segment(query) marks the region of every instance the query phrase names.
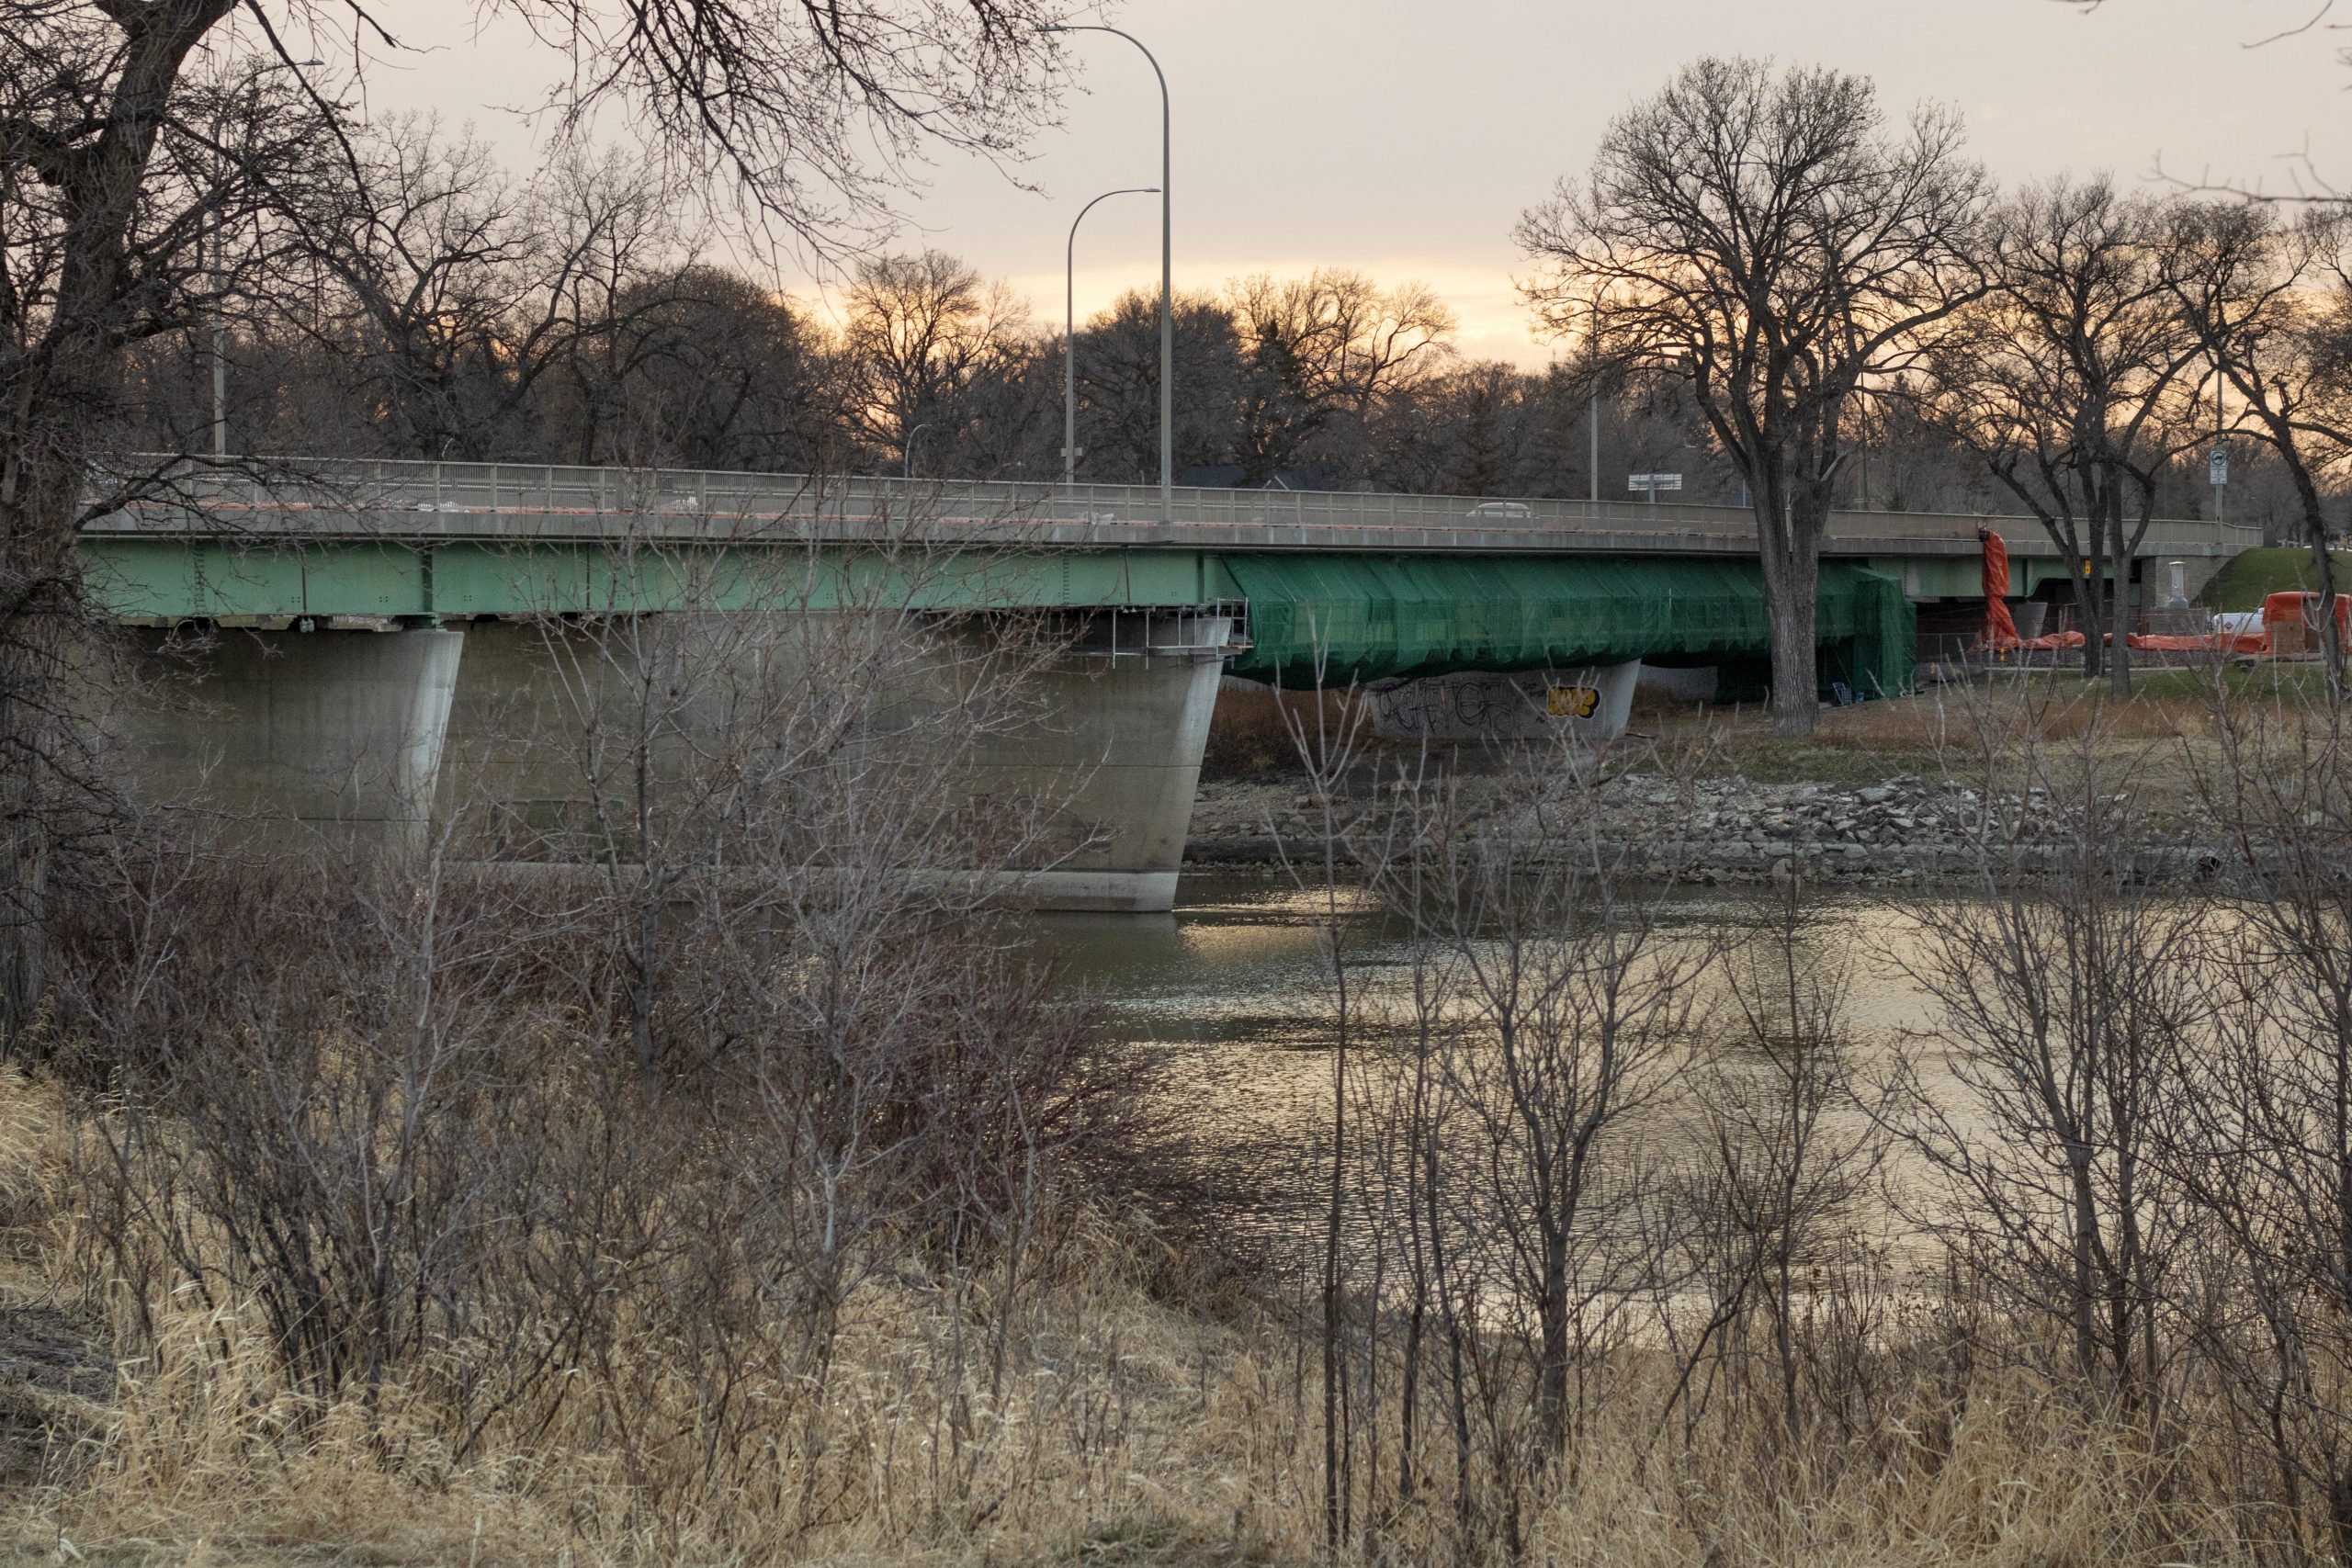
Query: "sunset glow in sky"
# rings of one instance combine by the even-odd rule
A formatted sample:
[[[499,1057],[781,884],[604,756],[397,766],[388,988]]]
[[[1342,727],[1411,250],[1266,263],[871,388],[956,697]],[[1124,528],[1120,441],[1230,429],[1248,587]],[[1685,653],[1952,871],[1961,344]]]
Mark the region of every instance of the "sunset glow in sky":
[[[2111,0],[2091,11],[2051,0],[1462,0],[1442,8],[1404,0],[1129,0],[1103,17],[1150,44],[1170,80],[1174,117],[1175,270],[1179,288],[1212,287],[1240,274],[1339,265],[1433,285],[1461,317],[1465,353],[1542,363],[1510,281],[1526,265],[1510,242],[1513,220],[1561,175],[1582,170],[1607,118],[1702,52],[1751,53],[1871,74],[1892,113],[1931,96],[1962,108],[1974,151],[2005,183],[2061,171],[2110,170],[2128,184],[2173,175],[2289,187],[2292,155],[2306,152],[2322,173],[2352,186],[2352,70],[2336,58],[2352,33],[2322,29],[2251,47],[2311,17],[2316,0]],[[1101,190],[1159,180],[1158,94],[1143,58],[1116,38],[1081,34],[1069,43],[1083,75],[1063,118],[1009,174],[967,159],[943,160],[908,201],[903,245],[949,249],[1030,295],[1041,318],[1059,319],[1064,240],[1071,214]],[[430,107],[497,141],[518,164],[531,157],[532,132],[511,112],[543,90],[557,63],[518,34],[477,34],[474,8],[459,0],[425,0],[402,8],[403,40],[430,50],[370,73],[369,108]],[[1080,318],[1122,288],[1157,284],[1158,200],[1126,197],[1096,209],[1078,242]],[[776,280],[806,292],[813,282],[787,259]]]

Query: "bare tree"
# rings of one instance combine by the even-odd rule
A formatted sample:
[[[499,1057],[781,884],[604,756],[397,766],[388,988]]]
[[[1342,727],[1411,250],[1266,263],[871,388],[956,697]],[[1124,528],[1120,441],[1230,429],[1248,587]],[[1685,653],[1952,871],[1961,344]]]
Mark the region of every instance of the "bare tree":
[[[1917,365],[1936,328],[1988,286],[1979,245],[1986,180],[1962,154],[1960,121],[1949,110],[1924,106],[1890,136],[1869,81],[1824,70],[1775,71],[1763,61],[1708,59],[1683,69],[1661,93],[1612,121],[1584,182],[1563,181],[1551,198],[1522,215],[1516,236],[1542,269],[1523,290],[1542,323],[1559,335],[1586,332],[1598,314],[1600,341],[1611,355],[1687,382],[1715,441],[1748,483],[1773,630],[1774,726],[1782,734],[1809,733],[1816,714],[1815,602],[1820,546],[1837,484],[1853,447],[1849,424],[1855,392]]]
[[[2339,701],[2345,694],[2345,651],[2335,618],[2336,582],[2319,479],[2352,458],[2352,222],[2340,209],[2317,209],[2289,226],[2266,207],[2247,203],[2188,206],[2178,211],[2167,237],[2164,276],[2188,330],[2241,404],[2232,423],[2276,453],[2291,482],[2320,595],[2320,624],[2330,692]]]
[[[2248,897],[2233,902],[2222,939],[2231,962],[2217,967],[2215,1027],[2180,1058],[2182,1088],[2169,1167],[2217,1232],[2219,1256],[2191,1322],[2236,1416],[2268,1451],[2290,1526],[2321,1561],[2352,1562],[2352,1424],[2342,1392],[2352,1374],[2352,972],[2345,940],[2352,900],[2346,850],[2352,825],[2352,784],[2344,763],[2343,707],[2309,719],[2245,706],[2216,710],[2218,747],[2200,781]]]
[[[365,142],[354,175],[355,213],[320,213],[319,254],[338,286],[319,327],[328,342],[356,358],[362,392],[392,429],[393,450],[403,456],[480,460],[514,448],[523,402],[551,361],[545,350],[558,324],[553,303],[569,293],[563,278],[545,292],[538,288],[543,232],[523,190],[498,167],[488,147],[469,138],[447,143],[431,120],[417,118],[395,123]]]
[[[1885,1154],[1884,1134],[1859,1112],[1846,1012],[1856,970],[1853,955],[1832,949],[1801,877],[1792,875],[1758,907],[1760,931],[1731,948],[1724,972],[1737,1027],[1696,1088],[1704,1153],[1696,1223],[1713,1255],[1702,1264],[1714,1277],[1715,1330],[1730,1341],[1743,1341],[1759,1318],[1768,1339],[1781,1423],[1792,1449],[1806,1440],[1808,1409],[1840,1414],[1831,1390],[1806,1390],[1807,1372],[1822,1364],[1810,1351],[1808,1298],[1825,1293],[1818,1281],[1853,1268],[1861,1255],[1861,1207],[1872,1194]]]
[[[1454,317],[1426,286],[1409,282],[1386,289],[1358,272],[1318,268],[1306,277],[1280,280],[1260,274],[1229,286],[1227,296],[1241,333],[1249,371],[1245,384],[1240,435],[1244,482],[1261,482],[1316,452],[1319,441],[1345,440],[1339,427],[1345,424],[1358,434],[1378,402],[1434,373],[1451,355]]]
[[[1115,482],[1141,482],[1157,475],[1159,451],[1159,395],[1160,367],[1157,289],[1125,291],[1080,328],[1076,344],[1080,415],[1080,475]],[[1245,375],[1238,329],[1229,309],[1213,295],[1180,293],[1173,303],[1175,375],[1185,393],[1177,400],[1173,434],[1177,468],[1230,463],[1238,447],[1238,420]]]
[[[1712,935],[1668,927],[1664,902],[1676,863],[1634,868],[1598,830],[1593,798],[1611,763],[1566,737],[1524,749],[1489,800],[1470,809],[1455,775],[1398,779],[1387,807],[1402,818],[1374,882],[1385,904],[1408,926],[1417,995],[1439,1009],[1433,1041],[1452,1133],[1429,1153],[1436,1166],[1426,1179],[1456,1299],[1446,1310],[1471,1314],[1464,1348],[1499,1328],[1520,1349],[1510,1369],[1491,1363],[1476,1375],[1528,1380],[1495,1395],[1531,1424],[1493,1432],[1501,1473],[1532,1480],[1568,1454],[1596,1391],[1584,1382],[1654,1271],[1639,1216],[1657,1188],[1644,1167],[1641,1124],[1688,1071],[1700,977],[1717,952]],[[1492,1318],[1476,1304],[1464,1279],[1476,1277],[1502,1305]],[[1506,1529],[1517,1529],[1516,1506],[1507,1504]]]
[[[826,379],[831,360],[826,342],[806,313],[792,301],[732,273],[703,264],[662,268],[625,282],[606,310],[576,318],[564,350],[564,397],[542,413],[550,445],[571,447],[581,462],[813,473],[835,469],[844,434]]]
[[[160,487],[153,466],[132,457],[123,438],[136,423],[124,362],[131,346],[207,325],[268,276],[289,237],[279,213],[315,197],[322,183],[324,110],[246,61],[224,69],[188,71],[198,40],[232,7],[223,3],[143,8],[109,20],[96,6],[59,3],[19,7],[0,44],[0,1050],[12,1047],[38,1003],[50,891],[116,799],[68,681],[87,660],[91,629],[74,540],[83,521]],[[187,446],[202,445],[199,426],[179,432]]]
[[[118,427],[124,355],[132,344],[183,327],[207,297],[199,250],[227,215],[301,206],[289,169],[351,157],[341,108],[299,73],[284,85],[286,113],[247,118],[242,141],[224,137],[191,64],[204,49],[293,66],[289,28],[345,41],[354,62],[397,41],[367,8],[302,0],[283,8],[191,0],[128,6],[85,0],[34,0],[13,9],[0,49],[0,196],[11,216],[0,303],[0,747],[10,759],[0,811],[16,889],[45,886],[54,852],[46,802],[70,761],[72,720],[59,694],[78,592],[74,544],[89,502],[94,460],[107,457]],[[717,6],[693,0],[606,11],[560,1],[514,0],[501,7],[575,63],[555,96],[570,124],[583,125],[606,103],[641,108],[657,139],[688,168],[724,176],[744,206],[820,248],[882,209],[896,167],[938,142],[1003,155],[1050,104],[1055,46],[1041,30],[1063,14],[1051,0],[987,0],[967,8],[883,0],[811,10],[782,5]],[[0,1001],[0,1034],[12,1038],[30,1003],[38,963],[20,954]],[[43,919],[39,896],[9,926],[16,942]],[[174,150],[191,144],[212,153],[199,180]]]
[[[2175,1071],[2209,1005],[2199,964],[2206,925],[2201,903],[2163,880],[2130,756],[2105,751],[2096,722],[2074,743],[2045,745],[2032,730],[2039,717],[2022,705],[1981,717],[1982,797],[1963,896],[1915,907],[1918,942],[1889,953],[1940,1010],[1897,1065],[1894,1111],[1904,1141],[1937,1179],[1903,1195],[1906,1213],[2055,1332],[2084,1390],[2153,1421],[2173,1345],[2163,1326],[2173,1271],[2183,1264],[2181,1202],[2163,1163],[2164,1119],[2182,1089]]]
[[[2130,571],[2155,505],[2157,476],[2177,447],[2173,393],[2199,352],[2166,287],[2162,259],[2167,242],[2165,209],[2152,199],[2121,197],[2105,176],[2077,183],[2064,178],[2028,187],[1999,214],[1996,290],[1966,310],[1935,357],[1941,423],[1973,450],[2064,553],[2078,608],[2086,677],[2099,673],[2105,655],[2117,695],[2129,694]],[[2100,570],[2112,577],[2111,601],[2101,592]]]
[[[970,416],[966,396],[978,379],[997,370],[1025,331],[1025,310],[1002,283],[989,285],[967,265],[943,252],[930,249],[918,255],[887,255],[861,264],[849,292],[842,342],[843,364],[854,379],[851,411],[866,440],[905,462],[913,433],[929,426],[932,440],[946,447]]]

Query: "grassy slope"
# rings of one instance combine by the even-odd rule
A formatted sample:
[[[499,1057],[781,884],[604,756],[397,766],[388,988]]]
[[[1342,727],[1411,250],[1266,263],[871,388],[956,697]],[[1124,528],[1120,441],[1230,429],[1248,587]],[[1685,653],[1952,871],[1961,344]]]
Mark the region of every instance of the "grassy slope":
[[[2259,611],[2265,597],[2270,592],[2317,590],[2310,550],[2301,547],[2251,548],[2231,560],[2198,596],[2198,604],[2217,611]],[[2333,555],[2339,586],[2352,587],[2352,553],[2339,551]]]

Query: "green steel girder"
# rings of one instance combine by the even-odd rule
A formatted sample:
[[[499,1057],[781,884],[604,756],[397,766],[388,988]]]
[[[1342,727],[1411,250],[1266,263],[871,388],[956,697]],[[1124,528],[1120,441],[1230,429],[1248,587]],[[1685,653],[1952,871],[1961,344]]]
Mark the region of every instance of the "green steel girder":
[[[256,619],[303,615],[457,616],[754,608],[840,609],[867,604],[946,610],[1027,607],[1171,606],[1243,598],[1218,550],[1182,548],[1018,549],[897,554],[853,546],[729,545],[616,550],[594,543],[312,541],[268,547],[233,539],[88,536],[82,546],[96,596],[111,614],[125,620]],[[1975,597],[1981,591],[1979,563],[1967,556],[1873,557],[1869,566],[1898,580],[1914,600]],[[2013,557],[2011,592],[2027,592],[2064,570],[2062,561]]]
[[[650,611],[665,609],[839,608],[884,604],[931,609],[1190,604],[1236,597],[1234,586],[1215,556],[1199,550],[973,551],[926,557],[833,547],[700,547],[615,552],[594,544],[508,545],[466,542],[421,545],[334,542],[264,547],[232,540],[90,537],[82,544],[90,581],[102,604],[123,620],[358,615],[413,617]]]

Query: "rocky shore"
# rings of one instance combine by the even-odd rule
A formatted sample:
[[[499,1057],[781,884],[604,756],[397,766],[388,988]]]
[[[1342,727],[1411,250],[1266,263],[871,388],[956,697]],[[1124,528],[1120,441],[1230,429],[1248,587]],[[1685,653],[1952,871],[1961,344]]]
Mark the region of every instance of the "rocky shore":
[[[1686,877],[1704,885],[1767,882],[1796,874],[1860,886],[1900,886],[1951,876],[1982,863],[1979,845],[2016,846],[2027,861],[2057,852],[2056,838],[2035,830],[2042,821],[2055,825],[2045,791],[1996,795],[1906,773],[1869,784],[1760,783],[1736,776],[1680,783],[1636,774],[1611,780],[1597,792],[1602,835],[1630,850],[1635,862],[1679,867]],[[1297,779],[1204,781],[1197,796],[1186,862],[1202,867],[1278,863],[1285,848],[1295,856],[1320,835],[1321,814]],[[2157,847],[2152,870],[2170,866],[2193,874],[2212,863],[2211,823],[2192,807],[2175,819],[2152,824]],[[1469,810],[1499,809],[1492,781],[1466,778],[1462,786]],[[1529,824],[1530,853],[1540,854],[1540,829]]]

